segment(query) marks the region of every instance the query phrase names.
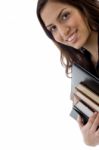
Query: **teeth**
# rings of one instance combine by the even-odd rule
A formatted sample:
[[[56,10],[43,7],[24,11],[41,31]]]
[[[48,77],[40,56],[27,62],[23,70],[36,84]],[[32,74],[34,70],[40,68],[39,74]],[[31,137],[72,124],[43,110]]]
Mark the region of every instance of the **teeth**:
[[[72,35],[72,36],[68,38],[68,40],[69,42],[73,40],[75,36],[75,34]]]

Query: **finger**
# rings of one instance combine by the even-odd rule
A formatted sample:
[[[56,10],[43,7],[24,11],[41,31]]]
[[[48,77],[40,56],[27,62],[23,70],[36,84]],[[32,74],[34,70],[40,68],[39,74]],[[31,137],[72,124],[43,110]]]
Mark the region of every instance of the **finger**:
[[[99,136],[99,126],[95,134],[98,138]]]
[[[86,129],[90,129],[92,126],[97,116],[97,112],[95,112],[89,119],[86,125]]]
[[[80,128],[82,128],[84,126],[83,121],[80,115],[78,115],[77,120],[78,123]]]
[[[91,127],[91,131],[94,132],[96,131],[98,126],[99,126],[99,113],[98,113]]]

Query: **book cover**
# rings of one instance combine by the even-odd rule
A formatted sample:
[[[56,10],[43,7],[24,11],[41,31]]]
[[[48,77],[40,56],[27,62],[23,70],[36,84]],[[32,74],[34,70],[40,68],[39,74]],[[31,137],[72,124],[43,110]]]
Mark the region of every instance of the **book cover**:
[[[80,83],[84,83],[82,84],[84,85],[92,91],[94,92],[92,93],[95,93],[99,98],[99,78],[97,78],[97,77],[93,75],[89,72],[80,66],[76,64],[74,64],[72,68],[72,72],[71,87],[71,97],[72,99],[75,90],[75,86],[76,88]]]
[[[89,118],[89,117],[93,115],[94,111],[87,106],[81,101],[80,101],[75,105],[74,105],[70,113],[70,116],[76,120],[77,120],[78,115],[80,115],[83,120],[83,123],[86,124]]]

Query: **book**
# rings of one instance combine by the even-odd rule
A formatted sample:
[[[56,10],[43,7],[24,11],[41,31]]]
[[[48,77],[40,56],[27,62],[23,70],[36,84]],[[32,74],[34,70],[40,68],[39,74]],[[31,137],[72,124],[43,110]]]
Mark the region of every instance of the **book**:
[[[83,118],[85,124],[85,122],[87,122],[89,117],[93,114],[94,111],[99,111],[99,78],[98,78],[80,66],[76,64],[74,64],[72,68],[72,72],[71,89],[71,100],[73,101],[73,105],[70,115],[72,117],[75,119],[76,119],[78,114]],[[89,113],[87,112],[91,112],[92,113],[87,114]],[[88,114],[90,114],[92,114],[90,115]]]
[[[83,119],[83,123],[86,124],[89,118],[89,117],[93,115],[94,111],[86,105],[81,101],[78,101],[76,105],[74,105],[70,113],[70,116],[74,118],[76,121],[79,114]]]
[[[81,100],[84,102],[85,102],[85,104],[89,105],[92,109],[98,112],[99,112],[99,104],[95,103],[93,103],[95,102],[91,100],[93,99],[91,99],[79,91],[77,89],[74,94],[76,96]]]
[[[98,105],[99,103],[99,95],[98,95],[87,87],[81,83],[79,84],[77,84],[79,85],[74,88],[76,89],[88,97],[93,101],[97,103]]]
[[[84,114],[89,118],[91,116],[92,116],[94,111],[87,105],[81,100],[75,105],[76,107],[77,108]]]
[[[71,87],[71,99],[73,96],[75,91],[75,87],[76,87],[80,84],[82,84],[88,88],[94,93],[98,96],[99,96],[99,78],[95,76],[79,65],[78,64],[74,64],[72,67],[72,72]]]
[[[80,111],[79,109],[78,109],[74,106],[71,111],[70,114],[70,115],[73,119],[77,120],[78,116],[80,115],[83,119],[83,124],[86,124],[89,118],[87,117],[89,116],[87,116],[81,112]]]

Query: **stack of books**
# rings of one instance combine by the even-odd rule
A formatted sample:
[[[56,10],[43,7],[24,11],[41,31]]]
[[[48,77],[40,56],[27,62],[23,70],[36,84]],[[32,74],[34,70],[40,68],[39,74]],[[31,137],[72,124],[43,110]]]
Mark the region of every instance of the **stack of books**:
[[[73,74],[71,88],[72,99],[73,101],[73,105],[72,109],[70,113],[70,116],[74,118],[74,119],[78,119],[77,118],[79,114],[83,119],[83,123],[86,124],[90,116],[92,116],[95,111],[99,112],[99,79],[95,77],[85,70],[79,66],[78,65],[74,65],[73,68],[73,72],[72,70]],[[78,72],[79,74],[77,77]]]

